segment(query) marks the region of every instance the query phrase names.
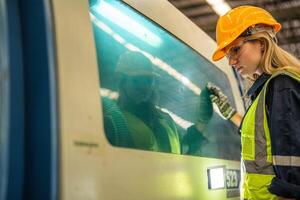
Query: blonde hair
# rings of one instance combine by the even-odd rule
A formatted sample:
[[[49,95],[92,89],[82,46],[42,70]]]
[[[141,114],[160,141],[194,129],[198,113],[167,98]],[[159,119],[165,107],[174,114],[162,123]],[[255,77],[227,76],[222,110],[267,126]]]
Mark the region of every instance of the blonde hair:
[[[287,70],[288,70],[300,76],[300,60],[283,49],[277,45],[276,40],[270,36],[267,32],[261,32],[252,35],[247,38],[247,40],[258,40],[262,41],[264,45],[264,49],[263,53],[262,58],[259,64],[259,67],[262,71],[263,72],[267,74],[273,74],[278,71]]]
[[[262,58],[258,66],[261,70],[264,73],[272,75],[278,71],[289,70],[289,72],[293,73],[298,76],[300,76],[300,60],[295,57],[277,45],[277,41],[275,37],[272,37],[269,33],[265,32],[262,32],[251,35],[245,39],[249,40],[260,40],[264,45],[264,49],[263,53]],[[243,98],[245,103],[250,105],[249,102],[251,102],[247,94],[248,90],[249,90],[256,79],[258,77],[254,77],[252,78],[250,77],[244,80],[244,85]]]

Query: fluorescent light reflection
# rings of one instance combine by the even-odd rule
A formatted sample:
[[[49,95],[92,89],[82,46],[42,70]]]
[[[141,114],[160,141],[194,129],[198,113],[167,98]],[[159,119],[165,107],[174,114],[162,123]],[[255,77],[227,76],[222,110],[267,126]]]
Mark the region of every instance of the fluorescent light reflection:
[[[114,100],[118,99],[119,95],[119,93],[105,88],[100,88],[100,95],[104,97],[106,97],[110,99]]]
[[[183,119],[177,115],[173,113],[165,108],[160,108],[161,110],[169,114],[175,122],[175,123],[181,127],[186,130],[189,127],[193,125],[193,123],[189,121]],[[157,107],[159,108],[158,106]]]
[[[230,10],[231,10],[231,8],[228,3],[227,3],[223,0],[206,0],[207,2],[219,16],[221,16],[225,14]]]
[[[134,20],[127,15],[123,13],[112,5],[105,1],[101,0],[95,5],[91,8],[96,12],[120,27],[129,32],[138,38],[146,42],[150,45],[156,47],[160,45],[162,41],[161,40],[158,36],[145,27]]]

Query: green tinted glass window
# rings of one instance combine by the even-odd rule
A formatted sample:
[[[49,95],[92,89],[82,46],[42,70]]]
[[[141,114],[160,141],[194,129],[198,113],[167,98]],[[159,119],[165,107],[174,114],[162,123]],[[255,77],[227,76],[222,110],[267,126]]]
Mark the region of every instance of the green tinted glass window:
[[[221,118],[219,114],[213,111],[208,92],[205,87],[208,81],[214,82],[222,88],[233,105],[234,103],[232,92],[227,78],[223,72],[218,69],[210,62],[181,41],[165,30],[130,7],[120,1],[109,1],[99,0],[94,4],[90,6],[90,14],[93,26],[98,60],[100,81],[100,89],[102,100],[105,131],[107,138],[112,145],[116,146],[161,152],[230,159],[239,159],[239,139],[236,128],[229,122]]]

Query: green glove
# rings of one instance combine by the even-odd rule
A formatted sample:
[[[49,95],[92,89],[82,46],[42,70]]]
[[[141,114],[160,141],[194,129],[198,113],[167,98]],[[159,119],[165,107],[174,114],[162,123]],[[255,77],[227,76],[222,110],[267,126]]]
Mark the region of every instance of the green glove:
[[[199,107],[197,112],[198,114],[196,125],[196,129],[200,132],[203,132],[205,129],[208,123],[211,119],[213,114],[213,109],[212,102],[210,98],[210,92],[206,87],[204,88],[203,88],[199,97]]]
[[[210,98],[210,92],[207,88],[203,88],[199,97],[199,103],[198,120],[196,121],[206,124],[211,120],[213,113],[213,109],[212,102]]]
[[[220,112],[223,116],[226,119],[230,119],[236,112],[236,111],[230,104],[228,100],[228,98],[222,91],[219,87],[214,84],[210,82],[207,83],[207,88],[211,93],[210,97],[212,102],[216,104]]]

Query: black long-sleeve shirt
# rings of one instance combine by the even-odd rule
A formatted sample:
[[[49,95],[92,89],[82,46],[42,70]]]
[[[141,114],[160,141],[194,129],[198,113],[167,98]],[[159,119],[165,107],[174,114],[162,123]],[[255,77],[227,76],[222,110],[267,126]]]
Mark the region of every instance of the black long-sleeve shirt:
[[[270,132],[272,151],[272,156],[291,156],[299,163],[294,166],[283,166],[274,164],[274,168],[276,176],[272,181],[269,190],[272,193],[283,197],[300,199],[300,85],[298,81],[286,75],[282,74],[271,80],[267,88],[266,101],[266,106],[268,122]],[[248,94],[251,98],[252,102],[256,98],[266,82],[271,76],[263,73],[255,82],[248,92]]]

